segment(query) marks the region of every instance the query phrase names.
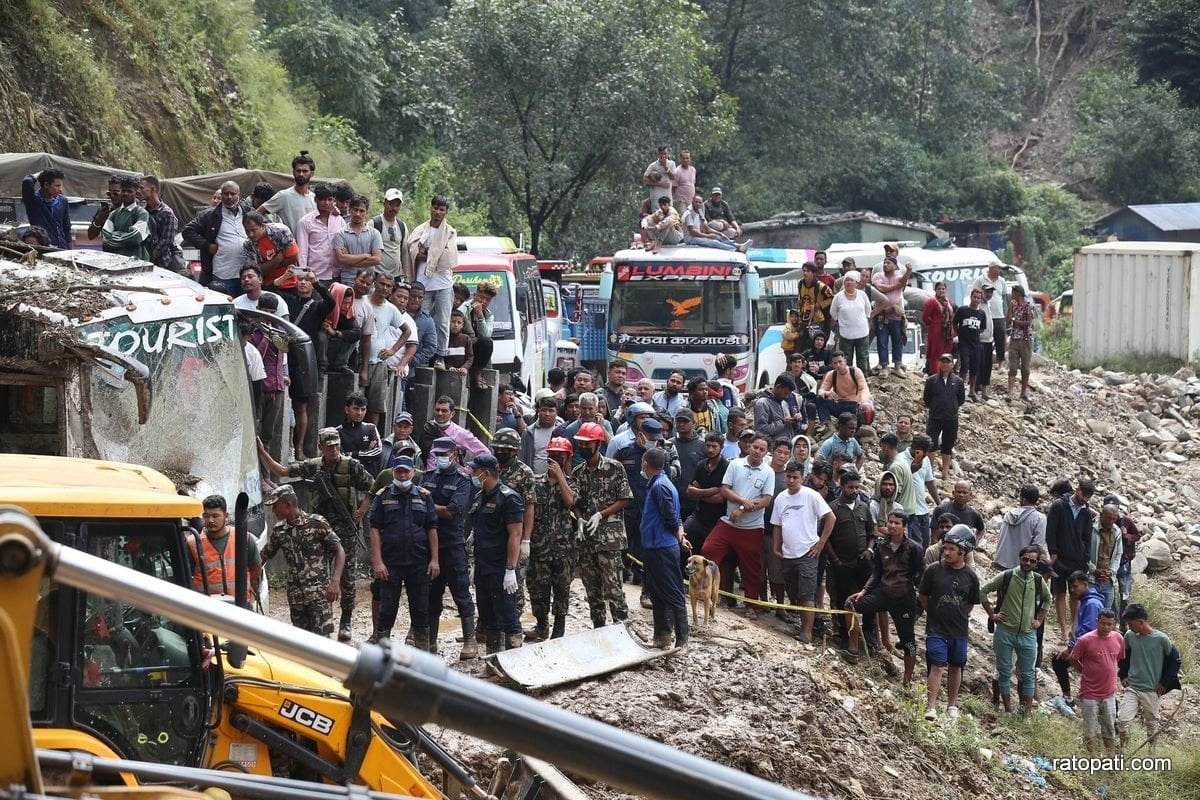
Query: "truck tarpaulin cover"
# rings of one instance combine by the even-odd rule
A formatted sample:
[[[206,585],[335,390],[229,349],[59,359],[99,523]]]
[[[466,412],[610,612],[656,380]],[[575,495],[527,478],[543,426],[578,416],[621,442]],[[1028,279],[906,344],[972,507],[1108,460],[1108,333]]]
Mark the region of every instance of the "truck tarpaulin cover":
[[[726,263],[705,264],[699,263],[690,263],[672,264],[668,262],[632,262],[616,266],[616,281],[670,280],[677,281],[739,281],[744,273],[744,267],[738,264]]]

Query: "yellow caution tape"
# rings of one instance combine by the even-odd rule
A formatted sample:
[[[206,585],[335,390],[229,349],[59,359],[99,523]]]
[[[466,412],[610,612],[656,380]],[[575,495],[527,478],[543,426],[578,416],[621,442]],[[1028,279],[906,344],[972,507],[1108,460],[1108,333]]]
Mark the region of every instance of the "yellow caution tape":
[[[463,408],[462,410],[466,413],[468,417],[477,427],[486,438],[490,440],[494,438],[494,434],[490,432],[489,428],[479,420],[467,409]]]
[[[772,601],[751,599],[744,596],[723,590],[719,590],[719,595],[738,600],[750,605],[783,610],[801,612],[812,612],[820,614],[837,614],[850,616],[849,630],[855,630],[859,625],[859,619],[861,615],[857,612],[845,609],[820,608],[777,603]],[[631,554],[625,553],[627,558],[639,567],[644,567],[644,563]],[[688,585],[689,581],[685,579],[683,584]]]

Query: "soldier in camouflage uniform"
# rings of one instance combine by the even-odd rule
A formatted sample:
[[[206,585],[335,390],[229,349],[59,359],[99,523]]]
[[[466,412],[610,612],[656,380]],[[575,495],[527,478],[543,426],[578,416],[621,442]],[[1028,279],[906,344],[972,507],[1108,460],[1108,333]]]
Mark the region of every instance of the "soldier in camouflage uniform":
[[[573,450],[570,440],[562,437],[554,437],[547,444],[548,466],[546,475],[535,483],[534,492],[539,510],[531,539],[531,550],[526,580],[536,626],[525,634],[529,642],[564,636],[570,597],[570,589],[578,559],[576,545],[576,520],[571,513],[576,498],[570,475]],[[552,594],[554,620],[552,634],[547,626]]]
[[[492,440],[491,448],[500,465],[499,476],[501,482],[518,493],[524,504],[524,518],[522,530],[522,540],[517,571],[518,582],[521,587],[516,594],[516,601],[518,616],[524,614],[525,606],[524,578],[530,553],[530,544],[536,516],[536,497],[534,491],[535,477],[532,469],[520,461],[517,456],[520,445],[520,436],[513,428],[503,428],[498,430]]]
[[[337,428],[327,427],[318,432],[319,457],[293,462],[285,466],[276,461],[259,441],[260,460],[277,477],[301,478],[313,482],[315,502],[312,509],[327,519],[344,544],[345,556],[345,568],[341,574],[341,614],[338,635],[338,641],[351,641],[351,619],[356,599],[355,568],[362,521],[370,508],[372,496],[368,493],[374,478],[358,460],[340,453],[341,439]],[[341,502],[331,497],[322,497],[315,481],[320,473],[324,473]]]
[[[576,509],[581,519],[586,520],[578,550],[580,570],[594,628],[604,626],[606,617],[606,602],[614,621],[624,621],[629,615],[621,581],[622,550],[626,545],[626,534],[621,513],[634,497],[621,463],[600,455],[600,448],[604,443],[604,429],[595,423],[586,423],[576,435],[577,449],[586,459],[572,471],[572,480],[576,493]]]
[[[264,563],[282,549],[288,566],[287,593],[292,625],[326,637],[333,633],[332,601],[338,599],[345,556],[338,536],[322,516],[306,514],[300,510],[294,489],[289,484],[274,488],[265,501],[280,521],[275,524],[261,553]],[[333,563],[331,575],[328,563],[331,559]]]

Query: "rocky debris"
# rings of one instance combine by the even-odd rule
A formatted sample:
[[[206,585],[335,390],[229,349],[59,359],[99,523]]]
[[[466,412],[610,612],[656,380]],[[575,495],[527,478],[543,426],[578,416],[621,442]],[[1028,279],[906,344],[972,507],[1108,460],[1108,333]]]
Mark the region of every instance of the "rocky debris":
[[[1200,491],[1193,487],[1200,474],[1200,377],[1188,366],[1171,375],[1119,373],[1098,368],[1089,372],[1069,370],[1043,359],[1037,359],[1030,384],[1033,403],[1007,402],[1005,369],[995,371],[990,402],[967,404],[962,410],[955,476],[971,479],[977,495],[975,503],[992,531],[998,528],[1002,512],[1013,505],[1019,486],[1028,482],[1038,486],[1044,494],[1057,478],[1093,478],[1099,487],[1094,505],[1110,492],[1119,495],[1124,510],[1132,514],[1144,536],[1139,548],[1150,546],[1153,557],[1134,562],[1152,572],[1166,570],[1182,559],[1200,557]],[[875,427],[882,433],[893,429],[896,414],[914,413],[917,429],[922,428],[921,375],[870,378],[876,409]],[[871,481],[879,470],[867,469]]]

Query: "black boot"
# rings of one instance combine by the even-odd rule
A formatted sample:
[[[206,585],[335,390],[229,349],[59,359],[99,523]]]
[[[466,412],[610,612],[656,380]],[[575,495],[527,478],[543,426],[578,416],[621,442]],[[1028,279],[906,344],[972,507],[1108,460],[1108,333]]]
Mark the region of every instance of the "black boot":
[[[598,611],[592,609],[591,616],[591,620],[594,628],[599,628],[604,626],[606,621],[605,611],[602,609]]]
[[[437,638],[440,625],[440,618],[435,616],[429,621],[428,638],[428,647],[426,651],[436,655],[438,651],[438,643]]]
[[[498,652],[502,649],[503,634],[499,632],[490,631],[485,632],[486,640],[486,654],[490,655]]]
[[[562,616],[555,616],[553,623],[553,626],[550,638],[560,638],[564,636],[565,632],[565,618]]]
[[[535,627],[525,632],[525,640],[531,642],[539,642],[548,638],[549,634],[549,626],[546,616],[537,616]]]
[[[413,628],[412,632],[413,640],[413,645],[417,650],[428,651],[429,647],[429,628]]]
[[[688,611],[686,607],[671,609],[675,627],[675,648],[684,648],[688,645],[689,631],[689,622]]]
[[[476,639],[476,631],[475,622],[473,616],[469,615],[461,618],[463,638],[463,645],[460,654],[460,660],[471,660],[478,657],[478,643]]]
[[[667,610],[658,606],[653,606],[652,613],[654,632],[654,637],[652,641],[652,646],[659,648],[666,648],[670,646],[672,640],[671,631],[672,625]]]

